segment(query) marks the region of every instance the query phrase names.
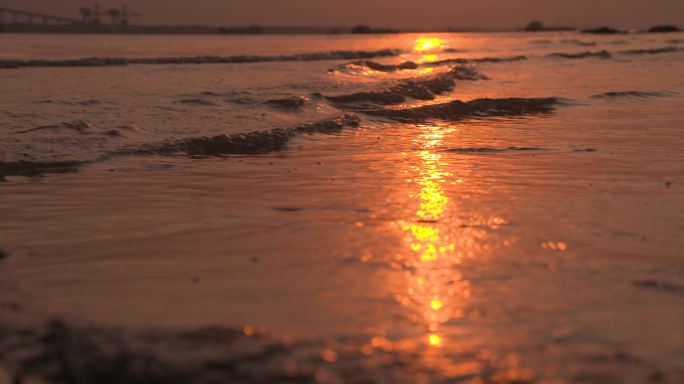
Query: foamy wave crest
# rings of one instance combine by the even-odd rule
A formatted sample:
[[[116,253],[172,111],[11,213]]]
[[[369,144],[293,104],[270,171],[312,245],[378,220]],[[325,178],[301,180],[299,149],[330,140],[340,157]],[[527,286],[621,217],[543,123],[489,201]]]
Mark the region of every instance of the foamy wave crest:
[[[404,80],[389,88],[383,90],[366,92],[360,92],[346,95],[332,96],[327,96],[326,99],[336,104],[363,103],[369,103],[381,105],[392,105],[402,103],[409,97],[419,100],[433,100],[437,95],[454,90],[456,80],[469,80],[473,81],[487,78],[471,68],[465,67],[456,67],[448,72],[429,77],[417,79]]]
[[[344,64],[340,66],[341,69],[356,68],[367,68],[375,71],[384,72],[395,72],[399,70],[411,70],[419,68],[419,65],[411,61],[403,62],[399,64],[383,64],[370,60],[358,60],[350,63]]]
[[[448,103],[422,106],[413,108],[401,109],[383,109],[366,111],[362,112],[369,115],[382,117],[401,122],[412,123],[417,123],[436,119],[441,120],[458,121],[466,118],[500,116],[518,116],[531,114],[550,113],[560,101],[557,97],[548,98],[514,98],[492,99],[478,99],[466,102],[455,100]]]
[[[403,51],[395,49],[384,49],[373,51],[339,51],[312,53],[306,53],[291,55],[274,55],[258,56],[254,55],[222,56],[165,57],[155,58],[104,58],[96,57],[76,59],[58,60],[0,60],[0,68],[47,67],[86,67],[119,66],[137,64],[210,64],[233,63],[277,62],[296,61],[314,61],[368,59],[379,57],[390,57],[400,55]]]

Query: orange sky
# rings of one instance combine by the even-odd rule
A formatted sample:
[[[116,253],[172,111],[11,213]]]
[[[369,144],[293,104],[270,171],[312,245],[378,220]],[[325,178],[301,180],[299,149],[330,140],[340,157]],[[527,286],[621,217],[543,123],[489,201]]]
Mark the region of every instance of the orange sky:
[[[619,27],[641,28],[660,23],[684,24],[684,0],[179,0],[0,0],[0,6],[40,11],[75,17],[79,6],[99,2],[102,7],[119,6],[124,3],[145,15],[139,22],[149,24],[201,24],[218,25],[254,23],[268,25],[310,25],[314,26],[351,25],[362,23],[402,28],[456,27],[507,28],[522,26],[532,19],[540,19],[549,24],[559,23],[581,27],[607,24]]]

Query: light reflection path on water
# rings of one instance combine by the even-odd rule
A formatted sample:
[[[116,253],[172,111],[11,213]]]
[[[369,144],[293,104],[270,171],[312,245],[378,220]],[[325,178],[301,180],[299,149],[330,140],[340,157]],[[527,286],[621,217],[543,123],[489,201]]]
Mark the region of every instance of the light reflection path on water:
[[[419,321],[424,323],[428,332],[427,343],[433,346],[441,346],[445,339],[440,333],[440,325],[452,318],[460,316],[462,303],[470,295],[468,281],[462,280],[457,267],[461,260],[462,255],[457,249],[449,227],[453,222],[445,218],[447,210],[452,203],[446,193],[451,184],[457,184],[448,170],[448,166],[438,149],[444,138],[454,132],[455,128],[435,126],[420,126],[421,132],[418,138],[418,164],[412,167],[412,173],[415,177],[407,180],[418,189],[409,194],[410,202],[416,206],[415,215],[404,223],[402,227],[405,232],[408,251],[403,262],[406,268],[407,288],[407,296],[401,299],[402,304],[412,307]]]

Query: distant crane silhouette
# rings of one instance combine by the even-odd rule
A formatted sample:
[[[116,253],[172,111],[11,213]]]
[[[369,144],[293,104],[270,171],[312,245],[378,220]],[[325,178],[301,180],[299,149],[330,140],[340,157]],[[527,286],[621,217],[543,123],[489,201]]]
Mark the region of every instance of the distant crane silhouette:
[[[129,23],[130,19],[142,16],[141,14],[132,12],[128,9],[127,5],[124,5],[121,10],[120,18],[121,22],[121,25],[125,25],[123,26],[129,25]]]
[[[91,17],[93,13],[91,8],[85,7],[81,7],[79,10],[80,13],[83,21],[85,23],[89,22]]]
[[[101,22],[101,15],[99,3],[98,5],[97,2],[93,8],[92,22],[95,24],[100,24]]]
[[[118,9],[112,8],[107,13],[111,18],[111,23],[114,25],[119,24],[119,20],[120,22],[122,12]]]

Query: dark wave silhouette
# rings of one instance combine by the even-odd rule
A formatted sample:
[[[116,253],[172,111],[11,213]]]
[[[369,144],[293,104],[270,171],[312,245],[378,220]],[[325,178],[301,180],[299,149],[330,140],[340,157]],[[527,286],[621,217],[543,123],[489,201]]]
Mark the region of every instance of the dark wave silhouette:
[[[612,58],[612,54],[609,51],[603,50],[602,51],[590,52],[590,51],[574,53],[552,53],[546,56],[548,57],[555,58],[575,59],[594,58],[608,59]]]
[[[463,64],[492,63],[502,63],[509,62],[522,61],[527,60],[527,56],[520,55],[519,56],[503,57],[493,57],[471,58],[457,58],[447,59],[430,62],[423,64],[426,66],[444,65]]]
[[[46,173],[65,173],[76,172],[80,166],[87,164],[87,162],[81,161],[65,161],[45,162],[23,161],[17,161],[13,162],[0,162],[0,181],[4,181],[5,176],[23,176],[30,177],[39,176]]]
[[[674,94],[669,92],[645,91],[621,91],[619,92],[608,92],[600,94],[594,95],[593,94],[592,98],[603,98],[601,99],[610,98],[645,98],[660,97],[673,96]]]
[[[500,63],[527,60],[527,56],[513,56],[511,57],[493,57],[471,58],[457,58],[440,60],[422,63],[419,64],[412,61],[408,61],[397,64],[383,64],[368,60],[360,60],[341,65],[340,68],[344,70],[355,67],[362,67],[377,71],[390,73],[402,70],[412,70],[422,68],[441,66],[470,64],[487,63]]]
[[[467,102],[455,100],[448,103],[422,106],[413,108],[399,109],[383,109],[364,111],[365,114],[382,117],[401,122],[412,123],[418,123],[430,120],[441,120],[458,121],[466,118],[479,117],[506,116],[518,116],[532,114],[548,113],[553,111],[556,105],[560,102],[558,98],[551,97],[549,98],[524,98],[478,99]]]
[[[375,62],[371,60],[360,60],[343,65],[346,66],[355,66],[364,67],[373,70],[383,72],[395,72],[399,70],[404,70],[417,69],[419,65],[411,61],[403,62],[399,64],[383,64]]]
[[[669,46],[671,47],[665,47],[649,49],[640,49],[620,51],[619,53],[627,55],[649,55],[667,53],[672,53],[677,52],[684,51],[684,48],[679,47],[675,47]]]
[[[496,154],[510,152],[542,151],[546,149],[542,148],[534,147],[519,147],[512,146],[503,148],[489,147],[472,147],[454,148],[446,149],[445,152],[459,153],[472,154]]]
[[[7,176],[37,176],[48,173],[59,173],[74,172],[84,165],[109,159],[116,156],[135,155],[168,155],[181,154],[203,156],[215,156],[237,154],[261,154],[281,150],[285,148],[289,139],[299,134],[326,133],[334,133],[339,132],[346,127],[358,127],[361,119],[355,114],[344,114],[339,116],[326,119],[315,122],[296,125],[292,127],[253,132],[243,134],[221,135],[210,137],[196,137],[167,142],[148,144],[116,150],[92,160],[80,161],[58,161],[40,162],[28,161],[0,162],[0,182]]]
[[[115,155],[146,154],[181,154],[205,156],[215,156],[237,154],[261,154],[284,149],[289,139],[299,134],[316,133],[332,133],[339,132],[346,127],[357,127],[360,123],[359,117],[353,114],[345,114],[340,116],[319,121],[313,123],[301,124],[288,128],[280,128],[267,131],[259,131],[242,134],[220,135],[209,137],[198,137],[153,144],[148,144],[136,147],[123,149],[116,152]]]
[[[468,80],[472,81],[484,79],[485,77],[473,69],[466,67],[456,67],[448,72],[424,78],[405,80],[398,83],[386,89],[377,91],[359,92],[345,95],[333,96],[326,96],[326,99],[336,104],[365,103],[369,103],[381,105],[391,105],[403,103],[409,97],[420,100],[433,100],[435,96],[450,91],[454,89],[456,80]]]

